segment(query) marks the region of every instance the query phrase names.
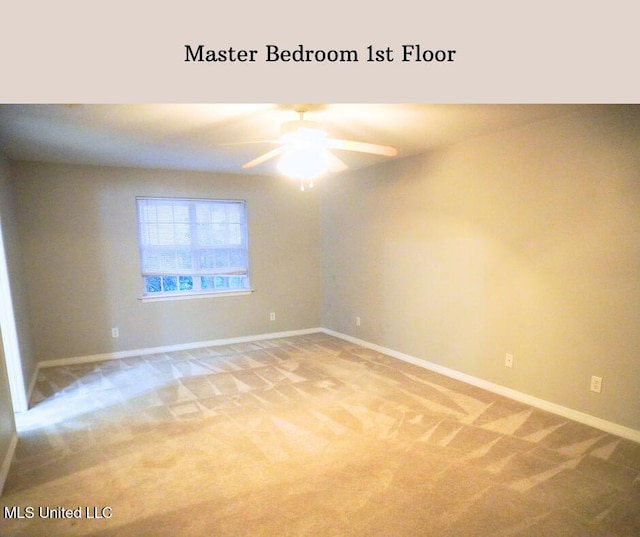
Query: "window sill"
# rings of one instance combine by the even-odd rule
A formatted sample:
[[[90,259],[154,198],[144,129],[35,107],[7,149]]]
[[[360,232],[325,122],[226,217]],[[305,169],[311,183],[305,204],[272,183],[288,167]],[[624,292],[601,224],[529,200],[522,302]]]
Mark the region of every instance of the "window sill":
[[[242,296],[251,294],[256,290],[252,289],[245,289],[247,290],[242,290],[222,292],[206,292],[198,293],[166,295],[166,294],[156,296],[144,295],[137,298],[143,303],[150,302],[170,301],[181,300],[186,300],[208,298],[217,298],[233,296]]]

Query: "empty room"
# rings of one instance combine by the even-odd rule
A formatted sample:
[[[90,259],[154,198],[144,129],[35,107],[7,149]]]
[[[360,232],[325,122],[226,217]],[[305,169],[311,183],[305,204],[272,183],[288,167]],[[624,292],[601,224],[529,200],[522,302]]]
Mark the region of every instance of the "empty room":
[[[640,105],[537,104],[236,104],[2,104],[0,114],[0,535],[195,536],[270,536],[631,537],[640,531]]]

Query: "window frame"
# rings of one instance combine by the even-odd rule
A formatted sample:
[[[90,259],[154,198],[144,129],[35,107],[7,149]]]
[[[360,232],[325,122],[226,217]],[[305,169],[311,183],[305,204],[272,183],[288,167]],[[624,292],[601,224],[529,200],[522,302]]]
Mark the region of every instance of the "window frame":
[[[140,279],[142,292],[138,299],[144,302],[245,295],[253,292],[250,282],[250,274],[247,207],[246,200],[232,199],[180,197],[136,196],[136,221],[139,258]],[[217,250],[228,250],[239,249],[242,262],[233,270],[228,270],[212,268],[204,269],[199,266],[200,261],[199,257],[206,249],[210,255],[216,255],[215,240],[210,240],[206,246],[197,243],[200,232],[197,227],[202,224],[196,214],[197,203],[211,205],[219,204],[230,205],[237,205],[241,206],[240,231],[240,245],[236,247],[229,244],[219,244]],[[145,221],[142,216],[142,208],[146,202],[157,203],[157,207],[164,205],[177,207],[184,204],[188,209],[188,243],[147,244],[143,243],[143,226],[147,224],[146,234],[147,238],[154,224],[159,228],[160,224],[168,225],[170,222],[152,221]],[[191,260],[191,269],[151,270],[145,266],[146,256],[152,251],[160,252],[164,249],[177,252],[179,248],[188,253]],[[186,290],[177,285],[175,290],[148,291],[147,278],[160,278],[164,286],[164,279],[175,278],[177,283],[182,278],[191,279],[191,288]],[[226,278],[240,277],[244,279],[245,285],[241,287],[231,287],[215,288],[215,281],[217,277]],[[203,278],[212,278],[214,287],[202,287]],[[171,223],[175,228],[177,223],[184,226],[185,222],[172,219]],[[221,222],[228,229],[229,221]],[[218,224],[211,221],[211,225]],[[237,225],[238,221],[231,224]]]

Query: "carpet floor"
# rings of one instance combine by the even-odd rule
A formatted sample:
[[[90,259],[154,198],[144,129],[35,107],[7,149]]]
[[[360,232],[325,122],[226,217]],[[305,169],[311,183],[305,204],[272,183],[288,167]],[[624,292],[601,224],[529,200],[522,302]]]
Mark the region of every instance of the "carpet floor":
[[[640,445],[465,384],[325,334],[294,337],[40,370],[31,410],[19,416],[19,442],[0,505],[1,535],[56,536],[295,536],[620,537],[640,536]]]

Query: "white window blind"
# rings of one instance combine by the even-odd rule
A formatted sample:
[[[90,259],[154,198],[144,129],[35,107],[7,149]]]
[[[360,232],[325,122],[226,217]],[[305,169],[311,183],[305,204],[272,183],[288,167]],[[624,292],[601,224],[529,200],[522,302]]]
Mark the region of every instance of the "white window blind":
[[[143,296],[158,296],[180,294],[213,293],[230,292],[249,289],[246,207],[244,201],[224,200],[161,198],[141,198],[137,199],[137,206],[141,269],[143,281]]]

